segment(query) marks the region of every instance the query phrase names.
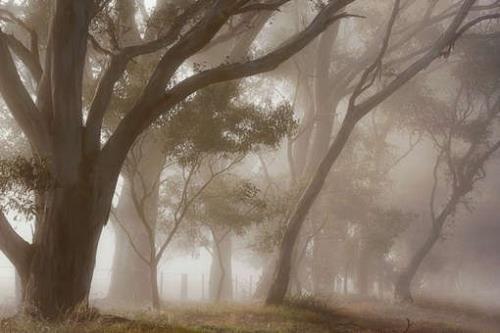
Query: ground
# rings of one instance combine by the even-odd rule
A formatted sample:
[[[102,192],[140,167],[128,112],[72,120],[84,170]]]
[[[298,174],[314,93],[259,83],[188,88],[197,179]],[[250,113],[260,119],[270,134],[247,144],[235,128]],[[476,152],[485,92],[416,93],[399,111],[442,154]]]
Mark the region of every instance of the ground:
[[[141,333],[145,332],[172,333],[216,333],[237,332],[241,333],[302,332],[318,333],[329,332],[386,332],[390,333],[403,332],[413,333],[422,332],[438,333],[465,332],[500,332],[500,314],[467,307],[428,301],[405,306],[368,300],[339,299],[328,304],[308,299],[300,299],[282,307],[266,307],[256,304],[237,305],[233,304],[210,305],[206,304],[196,304],[172,305],[157,313],[146,311],[133,313],[116,310],[105,310],[100,313],[72,319],[56,325],[28,320],[20,317],[11,317],[0,321],[0,332],[19,333],[44,332],[71,333],[117,333],[128,332]]]

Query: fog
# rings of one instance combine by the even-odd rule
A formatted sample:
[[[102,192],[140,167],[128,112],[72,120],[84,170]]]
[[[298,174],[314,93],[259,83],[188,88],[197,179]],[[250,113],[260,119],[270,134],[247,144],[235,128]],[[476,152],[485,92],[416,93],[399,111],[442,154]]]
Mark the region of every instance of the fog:
[[[78,329],[82,310],[100,326],[111,315],[118,324],[135,325],[143,313],[171,328],[236,330],[244,328],[256,332],[343,332],[340,321],[355,322],[355,331],[492,332],[500,329],[500,53],[500,1],[486,0],[316,0],[208,1],[148,0],[36,1],[0,0],[0,189],[0,331],[6,316],[5,326],[20,333],[18,318],[35,319],[28,331],[36,331],[39,318],[55,324],[68,317],[69,331]],[[247,315],[257,319],[247,327]],[[320,318],[310,321],[307,310]]]

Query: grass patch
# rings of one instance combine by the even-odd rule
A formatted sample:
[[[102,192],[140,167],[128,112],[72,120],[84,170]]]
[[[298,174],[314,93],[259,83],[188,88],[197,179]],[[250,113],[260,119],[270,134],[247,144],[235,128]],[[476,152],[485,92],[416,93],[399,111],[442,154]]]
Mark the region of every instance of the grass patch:
[[[401,307],[379,302],[355,300],[340,306],[309,297],[289,298],[285,305],[280,307],[255,304],[238,305],[225,303],[214,305],[199,303],[171,305],[159,312],[144,311],[140,312],[120,312],[112,310],[112,314],[104,314],[78,315],[57,324],[37,321],[24,317],[15,317],[0,321],[0,332],[30,333],[34,332],[49,333],[132,333],[155,332],[178,333],[300,333],[304,332],[313,333],[337,332],[341,333],[362,332],[405,332],[409,326],[407,320],[411,319],[410,332],[444,333],[459,332],[496,332],[496,330],[481,329],[477,330],[464,328],[461,322],[455,322],[454,318],[436,317],[438,311],[427,310],[424,314],[415,307]]]

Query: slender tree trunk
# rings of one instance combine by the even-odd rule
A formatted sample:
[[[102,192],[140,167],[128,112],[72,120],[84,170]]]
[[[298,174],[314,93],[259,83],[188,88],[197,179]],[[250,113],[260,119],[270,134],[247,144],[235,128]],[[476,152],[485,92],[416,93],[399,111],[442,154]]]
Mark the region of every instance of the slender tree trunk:
[[[232,241],[230,233],[222,229],[213,228],[214,243],[209,285],[209,296],[211,300],[216,302],[232,300],[233,296],[232,279]]]
[[[343,294],[346,295],[348,294],[348,287],[349,269],[348,265],[346,262],[344,269],[343,286]]]
[[[335,141],[328,151],[328,153],[321,163],[315,175],[303,194],[290,219],[282,242],[280,248],[280,253],[274,279],[266,299],[266,304],[281,304],[285,297],[290,279],[291,265],[291,254],[293,251],[303,223],[313,203],[320,192],[331,167],[338,158],[354,127],[357,120],[351,118],[345,120],[344,124],[340,130]]]
[[[158,282],[158,262],[155,261],[154,260],[150,266],[150,272],[151,282],[150,280],[152,299],[152,303],[153,309],[158,310],[160,310],[161,306],[161,299],[159,291]]]
[[[413,300],[411,292],[411,284],[417,272],[423,261],[427,256],[439,238],[441,234],[441,228],[433,228],[432,232],[429,235],[425,241],[415,254],[411,259],[407,267],[400,275],[396,283],[395,290],[395,299],[405,302],[412,302]]]
[[[307,167],[307,176],[313,175],[319,164],[327,153],[330,145],[337,110],[338,100],[332,92],[332,85],[330,72],[323,69],[330,67],[333,46],[338,35],[339,25],[334,25],[327,30],[320,38],[317,52],[317,58],[315,72],[314,94],[316,110],[314,135]],[[333,262],[325,252],[330,244],[325,238],[322,230],[314,235],[313,247],[312,272],[313,292],[317,295],[326,294],[331,292],[331,285],[333,282],[329,278],[328,273],[329,267]],[[321,195],[311,209],[310,214],[314,231],[326,221],[329,217],[330,197],[326,195]]]
[[[357,284],[358,284],[357,288],[358,294],[364,296],[368,296],[370,291],[370,261],[371,259],[369,251],[362,243],[359,253],[358,269],[357,276]]]
[[[412,302],[413,300],[411,293],[411,283],[422,263],[441,236],[443,227],[448,217],[454,213],[461,197],[470,191],[472,188],[466,189],[460,188],[455,190],[446,204],[437,217],[433,218],[432,228],[431,228],[430,233],[424,242],[411,259],[406,269],[402,271],[395,285],[395,299],[405,302]]]
[[[284,300],[290,279],[291,265],[290,253],[292,253],[296,241],[306,217],[323,186],[330,170],[338,158],[357,122],[376,107],[389,97],[402,86],[414,77],[442,54],[442,50],[454,42],[457,36],[456,32],[460,27],[473,4],[474,0],[469,0],[464,3],[444,33],[427,53],[414,63],[409,66],[383,89],[357,105],[355,96],[339,131],[335,139],[304,192],[294,209],[287,226],[280,248],[280,253],[274,280],[267,297],[266,304],[281,304]]]

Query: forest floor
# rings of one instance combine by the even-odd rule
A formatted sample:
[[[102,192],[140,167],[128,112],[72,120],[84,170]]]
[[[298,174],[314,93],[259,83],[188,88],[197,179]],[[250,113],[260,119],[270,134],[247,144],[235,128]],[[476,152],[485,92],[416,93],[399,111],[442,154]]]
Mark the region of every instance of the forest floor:
[[[407,333],[428,332],[432,333],[471,332],[500,332],[500,315],[475,308],[427,301],[412,305],[389,304],[370,300],[350,299],[338,299],[328,304],[307,299],[296,301],[284,307],[265,307],[254,304],[241,305],[229,304],[211,305],[198,303],[194,304],[172,305],[157,313],[146,311],[139,312],[111,311],[104,310],[102,315],[76,318],[56,325],[17,317],[7,318],[8,309],[0,307],[6,319],[0,320],[0,332],[25,333],[40,332],[53,333],[123,333],[127,332],[142,333],[227,333],[231,332],[248,333],[269,333],[273,332],[286,333],[308,332],[312,333],[335,332],[367,332]]]

